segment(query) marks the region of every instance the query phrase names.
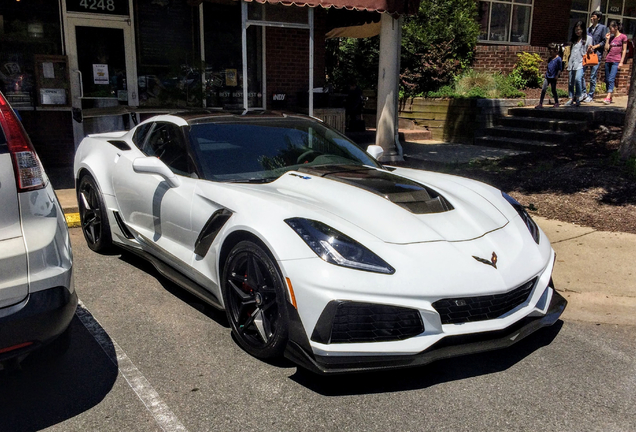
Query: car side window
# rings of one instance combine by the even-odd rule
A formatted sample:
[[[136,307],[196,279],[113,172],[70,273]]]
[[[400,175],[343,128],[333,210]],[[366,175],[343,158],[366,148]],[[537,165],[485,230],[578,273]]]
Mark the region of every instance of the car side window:
[[[132,138],[133,143],[139,148],[141,149],[143,146],[150,130],[154,124],[150,122],[151,123],[146,123],[141,125],[136,129],[134,134]]]
[[[141,149],[143,153],[149,156],[155,156],[167,165],[175,174],[186,175],[189,173],[187,152],[182,131],[180,127],[171,123],[155,123],[146,140]]]

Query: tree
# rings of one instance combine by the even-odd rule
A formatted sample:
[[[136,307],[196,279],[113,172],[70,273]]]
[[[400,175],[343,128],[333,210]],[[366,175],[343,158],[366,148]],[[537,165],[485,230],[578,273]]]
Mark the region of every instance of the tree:
[[[473,0],[422,0],[417,15],[405,18],[403,29],[401,67],[403,72],[400,78],[405,95],[418,95],[438,88],[448,83],[463,70],[470,66],[480,29],[477,20],[477,3]]]
[[[400,81],[402,91],[409,96],[418,95],[438,88],[448,83],[464,69],[470,66],[479,33],[479,25],[477,21],[477,2],[473,0],[421,0],[420,7],[417,15],[406,17],[402,30],[401,70]],[[327,40],[326,51],[326,66],[329,82],[338,89],[346,90],[351,79],[356,80],[362,89],[376,89],[378,78],[379,36],[371,38],[360,39],[338,38]]]
[[[619,149],[620,157],[625,160],[631,157],[636,157],[636,65],[632,64],[632,74],[630,82],[630,86],[624,127],[620,147]]]
[[[326,69],[328,77],[328,82],[340,91],[347,92],[349,89],[349,84],[352,80],[357,82],[358,86],[363,89],[376,89],[378,82],[379,40],[379,35],[371,38],[335,38],[326,40]]]

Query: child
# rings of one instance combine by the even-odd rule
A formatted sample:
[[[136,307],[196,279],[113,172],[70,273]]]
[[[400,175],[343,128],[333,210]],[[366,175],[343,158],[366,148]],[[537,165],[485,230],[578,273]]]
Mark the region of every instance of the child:
[[[553,107],[559,107],[557,91],[556,86],[558,77],[562,69],[562,58],[558,55],[559,51],[558,45],[554,43],[550,43],[548,46],[550,56],[543,84],[540,101],[536,108],[543,108],[543,101],[549,84],[550,84],[553,97],[555,102]]]

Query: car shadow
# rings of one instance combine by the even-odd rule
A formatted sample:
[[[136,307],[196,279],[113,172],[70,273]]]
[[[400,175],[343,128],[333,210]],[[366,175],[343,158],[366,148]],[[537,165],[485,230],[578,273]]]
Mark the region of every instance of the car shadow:
[[[57,356],[52,356],[47,348],[33,353],[24,360],[18,370],[8,371],[0,371],[0,429],[14,432],[40,430],[54,425],[76,416],[98,405],[111,391],[118,375],[118,366],[110,359],[116,359],[115,350],[109,338],[106,342],[106,347],[102,348],[76,315],[70,323],[70,344],[67,351]],[[112,349],[112,354],[106,353]]]
[[[406,369],[333,376],[320,376],[300,368],[289,378],[299,384],[323,396],[341,396],[393,392],[427,388],[440,384],[505,371],[541,348],[550,344],[557,336],[563,325],[563,321],[559,320],[553,326],[539,330],[513,346],[499,350],[442,360],[424,366]]]
[[[124,250],[120,250],[120,259],[128,264],[133,266],[153,277],[160,283],[165,290],[180,300],[225,328],[230,328],[224,311],[219,310],[205,302],[178,285],[174,283],[158,272],[153,265],[141,257],[131,252]]]

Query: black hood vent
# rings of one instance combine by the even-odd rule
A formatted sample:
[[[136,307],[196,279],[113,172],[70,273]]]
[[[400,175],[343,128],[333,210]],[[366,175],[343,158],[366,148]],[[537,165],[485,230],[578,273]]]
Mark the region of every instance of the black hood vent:
[[[453,206],[441,195],[432,189],[414,181],[396,175],[389,172],[361,166],[337,165],[324,165],[315,167],[302,167],[297,171],[345,183],[366,190],[377,195],[381,196],[415,214],[422,214],[441,213],[453,210]]]

